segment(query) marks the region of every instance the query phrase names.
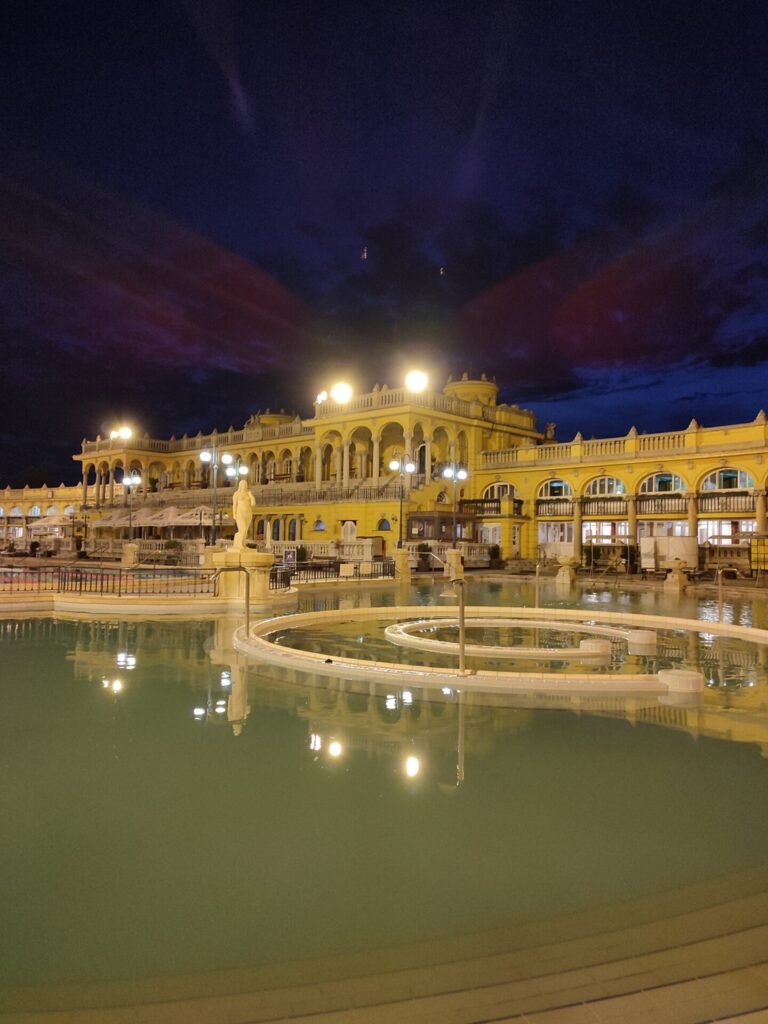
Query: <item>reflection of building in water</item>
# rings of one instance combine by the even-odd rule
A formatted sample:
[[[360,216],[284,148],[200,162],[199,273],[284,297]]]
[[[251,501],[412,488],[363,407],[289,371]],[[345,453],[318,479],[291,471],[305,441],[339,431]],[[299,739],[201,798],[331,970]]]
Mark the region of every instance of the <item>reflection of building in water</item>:
[[[194,728],[192,710],[196,700],[205,703],[209,689],[226,702],[226,713],[219,717],[238,735],[242,734],[252,708],[271,708],[298,716],[306,723],[308,748],[317,736],[373,758],[390,758],[397,766],[410,754],[419,754],[432,763],[432,777],[448,781],[456,771],[461,731],[467,756],[483,756],[500,737],[528,728],[532,711],[546,709],[624,719],[633,725],[651,724],[699,736],[755,745],[768,757],[768,647],[739,644],[725,637],[664,634],[657,657],[683,656],[691,666],[703,671],[709,684],[697,704],[663,702],[647,696],[464,694],[462,706],[457,691],[341,680],[281,668],[260,666],[232,649],[232,637],[241,620],[232,616],[209,622],[55,620],[30,614],[6,620],[0,626],[0,643],[54,644],[72,664],[75,678],[100,683],[102,678],[115,676],[120,654],[136,656],[135,681],[157,685],[180,682],[190,691],[182,710]]]

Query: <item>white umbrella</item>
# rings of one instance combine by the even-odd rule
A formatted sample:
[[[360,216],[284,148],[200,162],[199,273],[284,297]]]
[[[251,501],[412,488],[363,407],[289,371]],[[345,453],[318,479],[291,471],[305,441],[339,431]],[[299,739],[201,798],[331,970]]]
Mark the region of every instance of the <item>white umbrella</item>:
[[[128,525],[128,513],[120,510],[116,510],[109,513],[105,516],[91,523],[91,529],[116,528],[123,527]]]

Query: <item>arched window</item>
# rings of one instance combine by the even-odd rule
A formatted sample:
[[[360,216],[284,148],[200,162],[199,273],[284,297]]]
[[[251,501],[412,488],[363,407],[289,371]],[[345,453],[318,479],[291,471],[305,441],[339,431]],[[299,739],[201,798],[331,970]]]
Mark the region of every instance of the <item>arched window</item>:
[[[29,515],[32,517],[39,517],[41,514],[41,509],[39,505],[35,505],[30,508]]]
[[[486,487],[482,496],[485,499],[500,499],[509,496],[514,497],[515,493],[514,485],[506,482],[496,482]]]
[[[446,491],[440,491],[437,496],[436,503],[443,504],[447,503],[448,500]]]
[[[15,506],[11,508],[10,515],[12,517],[21,517],[23,514],[19,506]]]
[[[730,467],[711,472],[702,482],[701,491],[714,491],[740,489],[751,489],[755,486],[753,477],[744,471]]]
[[[291,541],[295,541],[297,532],[297,523],[296,519],[292,519],[289,521],[288,534],[288,539]]]
[[[75,510],[74,506],[70,504],[64,509],[65,514],[70,516],[75,514]]]
[[[263,538],[265,531],[265,521],[261,518],[256,525],[256,537],[259,538],[259,537]]]
[[[5,511],[4,507],[0,506],[0,518],[5,517]]]
[[[272,523],[272,540],[280,540],[280,523],[279,519],[275,519]]]
[[[315,521],[312,528],[316,532],[321,532],[325,531],[326,527],[324,521],[319,516]]]
[[[626,494],[626,488],[623,482],[618,479],[613,477],[603,476],[594,479],[590,481],[585,490],[585,494],[589,496],[601,496],[621,494]]]
[[[647,477],[641,482],[639,489],[639,493],[644,494],[654,494],[676,492],[684,492],[686,489],[686,485],[680,477],[674,474],[668,473],[658,473]]]
[[[391,525],[389,521],[385,518],[381,518],[378,523],[377,528],[378,531],[386,532],[391,530]]]
[[[57,514],[57,509],[55,505],[52,505],[47,508],[46,513],[47,516],[53,516]]]
[[[552,479],[545,482],[539,487],[538,498],[566,498],[571,496],[572,492],[571,484],[561,479]]]

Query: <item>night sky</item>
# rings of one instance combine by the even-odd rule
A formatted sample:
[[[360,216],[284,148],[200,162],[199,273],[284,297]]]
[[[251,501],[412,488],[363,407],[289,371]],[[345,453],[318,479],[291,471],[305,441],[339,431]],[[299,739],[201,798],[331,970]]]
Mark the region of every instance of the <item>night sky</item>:
[[[340,373],[367,391],[375,382],[398,385],[405,367],[420,364],[440,379],[463,372],[496,374],[504,400],[533,408],[542,424],[555,420],[559,439],[681,428],[693,417],[707,425],[751,419],[768,401],[768,13],[765,2],[566,0],[496,3],[362,3],[6,0],[0,11],[0,484],[74,482],[73,450],[124,418],[160,437],[236,425],[266,406],[310,414],[313,395]]]

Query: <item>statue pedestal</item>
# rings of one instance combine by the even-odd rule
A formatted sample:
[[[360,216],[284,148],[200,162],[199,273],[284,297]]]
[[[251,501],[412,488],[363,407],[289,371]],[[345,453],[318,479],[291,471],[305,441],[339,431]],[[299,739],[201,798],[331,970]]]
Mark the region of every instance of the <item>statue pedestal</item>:
[[[461,552],[458,548],[451,548],[446,550],[445,555],[445,566],[444,573],[450,580],[459,579],[464,579],[464,569]]]
[[[275,555],[247,548],[239,549],[231,549],[215,552],[212,557],[213,567],[217,569],[244,569],[248,572],[250,583],[250,605],[263,605],[270,602],[269,575],[275,560]],[[243,572],[225,571],[219,576],[218,597],[231,602],[245,602],[245,576]]]
[[[688,580],[683,571],[683,569],[687,567],[687,563],[676,558],[665,563],[664,567],[670,570],[667,575],[664,581],[663,588],[665,592],[677,594],[682,594],[686,589]]]
[[[134,542],[127,542],[122,545],[121,564],[121,568],[129,568],[137,565],[139,560],[138,554],[139,550],[139,545]]]
[[[559,556],[558,561],[560,567],[557,574],[556,579],[557,584],[570,586],[575,581],[576,577],[575,567],[579,564],[579,560],[572,556]]]
[[[395,574],[397,580],[411,580],[411,571],[409,561],[408,550],[405,548],[397,548],[394,552]]]

